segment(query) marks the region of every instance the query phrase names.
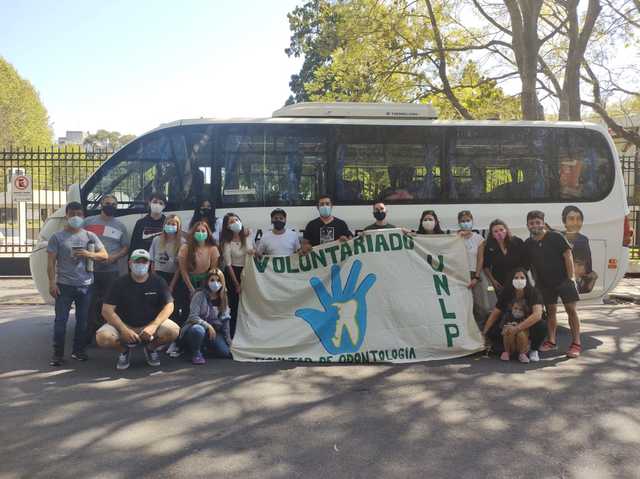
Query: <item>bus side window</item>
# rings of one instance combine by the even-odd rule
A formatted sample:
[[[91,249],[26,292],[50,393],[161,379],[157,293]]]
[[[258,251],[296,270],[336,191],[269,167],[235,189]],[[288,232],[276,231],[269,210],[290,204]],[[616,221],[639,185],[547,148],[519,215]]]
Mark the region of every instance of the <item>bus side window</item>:
[[[221,197],[225,207],[241,206],[313,205],[317,200],[317,196],[325,190],[326,176],[327,151],[325,129],[314,126],[296,125],[295,129],[288,126],[274,125],[248,125],[240,127],[230,127],[222,134],[220,166],[221,174]]]
[[[527,200],[532,198],[542,200],[548,199],[552,181],[552,168],[549,164],[551,143],[548,138],[550,129],[519,127],[515,128],[503,127],[457,127],[455,135],[450,135],[448,152],[449,176],[449,200],[474,202]]]
[[[336,197],[338,201],[358,203],[375,201],[379,199],[392,203],[396,202],[437,201],[441,194],[440,171],[440,136],[431,129],[419,127],[388,128],[382,127],[356,127],[346,126],[339,129],[336,154]]]

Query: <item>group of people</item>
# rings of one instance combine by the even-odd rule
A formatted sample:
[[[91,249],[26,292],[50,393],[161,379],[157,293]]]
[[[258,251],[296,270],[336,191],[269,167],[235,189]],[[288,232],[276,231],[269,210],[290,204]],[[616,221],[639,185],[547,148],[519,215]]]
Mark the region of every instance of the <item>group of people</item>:
[[[245,227],[237,214],[229,213],[217,219],[211,203],[206,199],[197,207],[185,233],[180,216],[163,214],[167,200],[155,192],[149,199],[149,213],[136,222],[130,241],[125,226],[116,218],[117,200],[112,194],[102,197],[100,214],[85,218],[81,203],[71,202],[66,207],[66,226],[48,241],[49,292],[55,299],[55,312],[52,366],[59,366],[64,362],[65,332],[71,306],[75,303],[76,321],[72,358],[81,361],[87,360],[86,346],[94,339],[99,347],[114,349],[118,352],[116,368],[121,370],[129,368],[132,349],[141,344],[148,365],[158,366],[162,349],[173,358],[189,352],[193,364],[205,364],[207,355],[230,359],[230,346],[235,333],[240,296],[242,292],[242,270],[248,256],[308,254],[314,246],[333,241],[346,241],[354,237],[346,222],[334,216],[332,198],[320,195],[317,205],[319,216],[306,225],[301,242],[297,232],[287,227],[287,213],[278,207],[271,212],[272,229],[265,232],[255,244],[252,231]],[[568,314],[573,339],[566,356],[574,358],[581,354],[580,327],[576,306],[579,299],[571,247],[565,236],[548,228],[542,211],[530,211],[526,218],[530,237],[525,241],[512,234],[506,223],[497,219],[490,224],[487,240],[473,230],[473,214],[467,210],[459,211],[457,233],[464,241],[470,266],[468,287],[473,292],[475,317],[488,345],[505,361],[516,355],[521,362],[539,361],[539,352],[556,349],[557,299],[561,299]],[[445,234],[435,211],[427,210],[421,213],[416,230],[401,228],[405,234]],[[377,202],[373,205],[373,222],[362,232],[397,227],[390,223],[385,203]],[[482,307],[480,273],[485,273],[496,295],[496,304],[490,312]],[[118,261],[128,255],[128,273],[119,277]]]

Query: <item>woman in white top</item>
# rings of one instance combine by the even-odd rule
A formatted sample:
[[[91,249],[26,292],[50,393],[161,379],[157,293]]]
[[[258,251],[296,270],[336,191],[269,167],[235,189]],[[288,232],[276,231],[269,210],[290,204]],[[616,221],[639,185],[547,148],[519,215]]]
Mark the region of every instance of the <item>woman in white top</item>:
[[[229,305],[231,310],[230,330],[232,338],[235,333],[239,300],[239,296],[241,293],[241,276],[247,255],[253,255],[254,251],[252,238],[247,235],[239,217],[233,213],[227,213],[223,219],[220,238],[220,244],[224,261],[226,282],[228,286]]]
[[[471,280],[467,287],[472,290],[473,300],[473,315],[481,328],[487,314],[487,308],[483,305],[487,302],[482,298],[481,276],[483,259],[480,246],[484,241],[483,237],[472,230],[473,226],[473,217],[470,211],[465,210],[458,212],[458,218],[459,228],[458,235],[462,237],[464,241],[467,253],[470,271],[470,276]]]
[[[178,265],[178,254],[181,246],[185,241],[181,229],[181,219],[176,215],[169,215],[164,224],[162,233],[154,238],[149,251],[152,263],[152,271],[158,274],[166,281],[169,286],[170,290],[173,294],[180,277]]]

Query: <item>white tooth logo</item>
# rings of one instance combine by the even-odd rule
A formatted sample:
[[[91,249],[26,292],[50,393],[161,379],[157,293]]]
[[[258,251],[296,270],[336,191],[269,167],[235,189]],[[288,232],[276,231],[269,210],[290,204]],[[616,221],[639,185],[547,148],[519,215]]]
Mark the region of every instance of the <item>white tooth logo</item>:
[[[332,343],[336,348],[340,347],[345,330],[352,345],[356,345],[360,337],[360,329],[356,318],[358,310],[358,302],[355,300],[349,300],[347,301],[333,304],[338,310],[338,319],[336,322],[336,326],[335,333],[332,339]]]

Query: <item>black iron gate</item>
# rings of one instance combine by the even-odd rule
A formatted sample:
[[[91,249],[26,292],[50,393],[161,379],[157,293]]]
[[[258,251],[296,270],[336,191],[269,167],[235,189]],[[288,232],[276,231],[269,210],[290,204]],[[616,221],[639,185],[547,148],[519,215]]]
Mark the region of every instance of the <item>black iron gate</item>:
[[[631,225],[634,231],[634,235],[630,251],[630,259],[635,260],[640,260],[640,235],[638,231],[640,224],[640,160],[637,154],[634,156],[624,156],[620,157],[625,186],[626,186],[627,198],[630,211],[629,217]]]
[[[111,151],[86,151],[80,146],[71,145],[62,147],[52,147],[48,149],[29,148],[19,149],[0,149],[0,275],[28,275],[28,256],[37,241],[40,229],[47,217],[67,202],[67,191],[72,184],[81,182],[111,155]],[[32,181],[32,190],[31,201],[14,201],[12,193],[12,181],[22,175],[27,175]]]

